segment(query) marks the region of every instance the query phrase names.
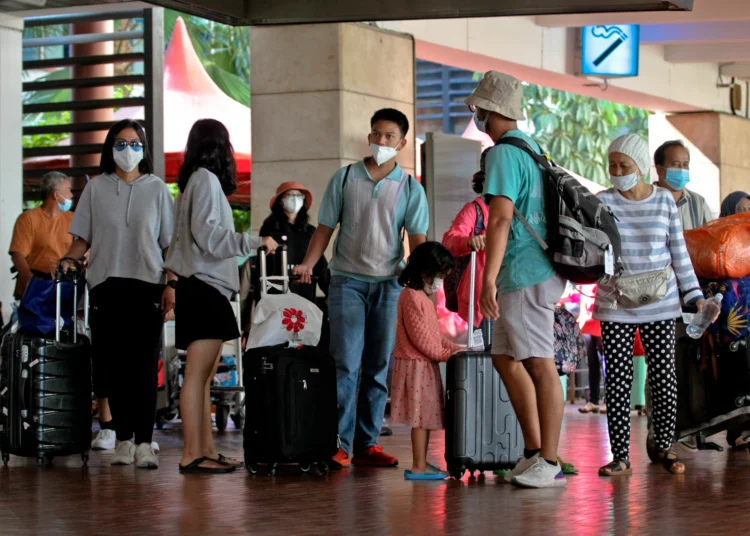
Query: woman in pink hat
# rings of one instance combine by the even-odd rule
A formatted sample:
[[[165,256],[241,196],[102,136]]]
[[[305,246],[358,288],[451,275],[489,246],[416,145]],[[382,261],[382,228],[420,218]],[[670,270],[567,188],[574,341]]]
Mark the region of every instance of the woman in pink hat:
[[[309,212],[312,202],[312,194],[299,183],[291,181],[282,183],[277,189],[276,193],[270,200],[271,215],[264,221],[260,231],[261,236],[271,236],[281,245],[286,245],[288,252],[288,262],[292,267],[302,263],[316,228],[309,224]],[[329,274],[326,260],[323,256],[313,270],[313,275],[317,277],[318,284],[323,293],[327,295],[329,280]],[[310,300],[315,302],[315,287],[311,285],[303,285],[293,284],[290,290]],[[278,275],[282,274],[281,255],[267,258],[269,275]],[[256,300],[260,297],[260,287],[256,284]]]

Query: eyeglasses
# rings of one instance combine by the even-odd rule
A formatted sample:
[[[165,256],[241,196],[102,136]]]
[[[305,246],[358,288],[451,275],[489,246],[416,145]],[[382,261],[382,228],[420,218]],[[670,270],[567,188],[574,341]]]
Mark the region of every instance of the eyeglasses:
[[[117,140],[114,144],[114,149],[118,151],[123,151],[126,147],[130,146],[132,150],[136,152],[140,152],[143,148],[143,143],[139,141],[134,140],[130,142],[123,140]]]

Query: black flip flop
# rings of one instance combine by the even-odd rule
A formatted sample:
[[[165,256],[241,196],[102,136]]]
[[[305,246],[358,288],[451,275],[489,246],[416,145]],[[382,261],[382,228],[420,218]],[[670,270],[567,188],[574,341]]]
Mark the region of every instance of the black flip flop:
[[[243,468],[245,465],[243,461],[240,461],[236,463],[229,462],[227,456],[226,458],[223,454],[219,454],[217,460],[211,460],[223,465],[231,467],[236,469]]]
[[[186,465],[179,465],[179,469],[180,473],[201,474],[224,474],[233,472],[236,469],[230,465],[225,465],[219,468],[213,467],[202,467],[201,464],[208,461],[216,463],[221,463],[206,457],[201,457]]]

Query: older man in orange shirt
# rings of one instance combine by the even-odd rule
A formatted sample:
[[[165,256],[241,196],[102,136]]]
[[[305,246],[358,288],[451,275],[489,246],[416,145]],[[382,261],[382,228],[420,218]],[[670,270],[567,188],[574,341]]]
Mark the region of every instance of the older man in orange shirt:
[[[20,215],[16,222],[9,253],[18,274],[14,297],[21,298],[32,275],[49,280],[60,258],[64,256],[72,242],[72,237],[68,232],[73,215],[70,211],[72,204],[71,180],[60,172],[50,172],[43,176],[41,183],[41,191],[43,203],[40,207],[26,211]]]

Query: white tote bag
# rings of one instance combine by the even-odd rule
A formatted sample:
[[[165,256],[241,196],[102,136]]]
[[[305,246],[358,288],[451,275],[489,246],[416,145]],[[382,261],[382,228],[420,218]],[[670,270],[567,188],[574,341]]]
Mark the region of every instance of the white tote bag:
[[[320,340],[323,320],[323,313],[315,304],[293,293],[285,294],[267,294],[263,296],[256,306],[253,317],[246,349],[277,345],[289,342],[310,346],[317,346]]]

